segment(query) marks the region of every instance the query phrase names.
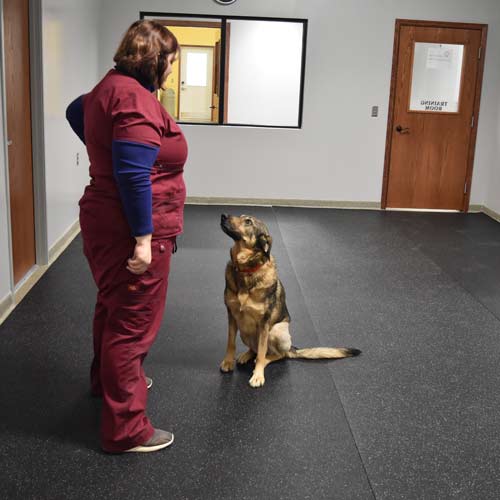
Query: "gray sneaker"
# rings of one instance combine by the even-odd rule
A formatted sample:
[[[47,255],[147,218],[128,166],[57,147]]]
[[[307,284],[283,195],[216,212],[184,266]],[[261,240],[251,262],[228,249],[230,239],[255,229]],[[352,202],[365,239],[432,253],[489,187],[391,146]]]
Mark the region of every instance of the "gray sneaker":
[[[124,451],[127,452],[139,452],[143,453],[156,451],[160,450],[169,446],[173,443],[174,439],[174,435],[172,433],[159,429],[154,429],[154,433],[152,437],[145,443]]]

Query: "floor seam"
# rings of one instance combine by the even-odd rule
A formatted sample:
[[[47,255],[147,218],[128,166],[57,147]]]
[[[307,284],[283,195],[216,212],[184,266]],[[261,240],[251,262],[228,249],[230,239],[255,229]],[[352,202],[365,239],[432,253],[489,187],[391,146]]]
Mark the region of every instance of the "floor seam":
[[[327,367],[334,389],[338,396],[345,419],[360,462],[364,472],[371,492],[374,499],[377,500],[371,480],[361,454],[352,429],[351,424],[348,418],[342,398],[335,382],[334,376],[331,370]],[[321,342],[321,338],[315,326],[305,297],[304,292],[292,260],[285,243],[278,216],[274,206],[271,206],[275,218],[283,245],[284,250],[287,256],[299,287],[300,292],[312,326],[317,337]]]
[[[422,251],[422,255],[423,255],[431,260],[450,280],[456,284],[471,297],[477,303],[491,315],[498,322],[500,322],[500,317],[493,311],[478,297],[463,284],[454,276],[431,257],[426,254]]]
[[[459,286],[459,288],[466,292],[469,296],[492,316],[498,322],[500,322],[500,317],[493,311],[478,297],[456,278],[451,272],[447,270],[441,265],[431,256],[422,250],[421,247],[417,247],[416,249],[422,256],[426,258],[439,268],[442,273],[448,277],[451,281]],[[402,232],[401,236],[406,239],[411,243],[415,245],[419,243],[419,240],[415,241],[412,237]]]

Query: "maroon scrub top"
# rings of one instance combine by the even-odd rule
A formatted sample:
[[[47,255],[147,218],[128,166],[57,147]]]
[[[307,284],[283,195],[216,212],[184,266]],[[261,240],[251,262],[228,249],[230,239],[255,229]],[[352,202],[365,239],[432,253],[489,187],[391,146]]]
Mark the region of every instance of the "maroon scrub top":
[[[155,96],[134,78],[113,69],[108,72],[92,91],[83,96],[84,132],[90,163],[90,174],[91,180],[80,201],[82,215],[92,218],[96,236],[101,233],[121,235],[131,237],[130,231],[122,205],[118,187],[113,174],[112,155],[112,140],[121,140],[151,145],[161,148],[151,171],[153,224],[154,229],[153,238],[164,238],[176,236],[183,231],[183,209],[186,196],[186,191],[183,175],[184,167],[187,157],[187,144],[183,133]]]

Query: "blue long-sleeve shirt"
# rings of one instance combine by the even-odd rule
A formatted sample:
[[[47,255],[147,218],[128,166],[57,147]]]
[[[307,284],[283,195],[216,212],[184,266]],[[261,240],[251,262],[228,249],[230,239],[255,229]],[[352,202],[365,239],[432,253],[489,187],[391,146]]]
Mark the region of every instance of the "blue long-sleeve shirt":
[[[159,148],[149,145],[119,140],[112,140],[113,173],[118,185],[124,210],[134,237],[153,233],[152,214],[152,188],[150,176],[151,168],[158,154]]]
[[[83,94],[70,103],[66,110],[66,118],[74,132],[79,137],[81,141],[85,144],[84,130],[83,111]]]

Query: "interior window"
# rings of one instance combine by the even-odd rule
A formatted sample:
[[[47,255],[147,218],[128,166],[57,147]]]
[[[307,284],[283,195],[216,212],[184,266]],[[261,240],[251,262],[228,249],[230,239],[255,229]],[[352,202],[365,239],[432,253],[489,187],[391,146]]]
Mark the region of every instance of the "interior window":
[[[297,128],[301,126],[307,20],[238,17],[150,15],[142,13],[141,18],[151,18],[163,23],[177,37],[181,50],[164,90],[158,91],[158,100],[179,123]]]

